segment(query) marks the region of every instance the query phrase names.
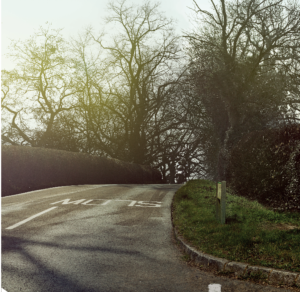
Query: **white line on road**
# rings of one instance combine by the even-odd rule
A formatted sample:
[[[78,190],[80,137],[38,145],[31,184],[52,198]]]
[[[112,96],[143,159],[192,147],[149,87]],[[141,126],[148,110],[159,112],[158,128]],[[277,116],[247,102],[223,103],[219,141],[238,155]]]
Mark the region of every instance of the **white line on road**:
[[[137,201],[133,201],[127,206],[134,206],[135,205]]]
[[[3,197],[2,199],[4,198],[8,198],[14,196],[24,195],[33,193],[37,192],[46,191],[44,190],[48,190],[52,189],[50,190],[57,188],[62,188],[65,186],[59,186],[57,187],[53,187],[45,189],[42,189],[31,191],[18,194],[11,195]]]
[[[6,228],[7,229],[13,229],[33,219],[39,216],[56,208],[58,207],[56,206],[57,207],[53,207],[43,211],[28,218],[11,226]]]
[[[221,292],[221,285],[219,284],[210,284],[208,285],[209,291],[210,292]]]
[[[31,194],[32,193],[46,191],[58,188],[73,187],[77,185],[68,185],[66,186],[61,186],[49,188],[37,190],[32,191],[8,196],[2,197],[2,199],[6,199],[14,196],[25,195]],[[51,197],[63,195],[76,193],[84,191],[108,186],[115,186],[115,184],[110,184],[108,185],[97,185],[93,187],[89,187],[87,188],[81,189],[74,191],[68,192],[52,195],[51,196]]]

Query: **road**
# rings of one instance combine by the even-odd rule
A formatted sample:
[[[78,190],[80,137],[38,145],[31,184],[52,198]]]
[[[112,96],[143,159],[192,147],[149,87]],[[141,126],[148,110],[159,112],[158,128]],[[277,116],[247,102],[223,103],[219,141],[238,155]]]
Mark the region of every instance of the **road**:
[[[182,259],[183,255],[174,243],[172,232],[170,204],[178,185],[86,185],[82,186],[71,186],[48,189],[2,198],[2,287],[8,292],[25,291],[31,292],[62,291],[66,292],[133,291],[156,291],[160,292],[167,291],[236,292],[240,291],[247,292],[264,291],[268,292],[289,291],[216,276],[190,266]],[[220,284],[219,288],[212,288],[212,284]]]

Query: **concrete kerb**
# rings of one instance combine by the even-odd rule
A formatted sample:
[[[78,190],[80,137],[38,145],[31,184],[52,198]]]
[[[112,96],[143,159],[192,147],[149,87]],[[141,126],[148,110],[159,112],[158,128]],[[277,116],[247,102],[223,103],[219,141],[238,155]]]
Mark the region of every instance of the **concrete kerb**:
[[[198,251],[184,242],[184,241],[173,226],[174,235],[177,241],[182,248],[190,257],[196,264],[222,272],[234,273],[235,275],[245,279],[248,278],[257,278],[264,279],[268,284],[275,285],[284,285],[291,286],[296,285],[300,288],[300,274],[298,273],[290,272],[282,270],[277,270],[259,266],[253,266],[243,263],[235,262],[205,254]]]

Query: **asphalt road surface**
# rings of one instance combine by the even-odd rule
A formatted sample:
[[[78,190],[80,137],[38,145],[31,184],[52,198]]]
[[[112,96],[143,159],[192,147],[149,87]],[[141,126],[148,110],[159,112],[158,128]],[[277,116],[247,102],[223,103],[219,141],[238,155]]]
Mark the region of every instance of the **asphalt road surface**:
[[[62,187],[43,190],[2,198],[2,287],[8,292],[26,291],[31,292],[61,291],[65,292],[134,291],[159,291],[182,291],[221,292],[290,291],[217,276],[190,266],[182,259],[183,255],[173,241],[170,205],[178,185],[86,185]]]

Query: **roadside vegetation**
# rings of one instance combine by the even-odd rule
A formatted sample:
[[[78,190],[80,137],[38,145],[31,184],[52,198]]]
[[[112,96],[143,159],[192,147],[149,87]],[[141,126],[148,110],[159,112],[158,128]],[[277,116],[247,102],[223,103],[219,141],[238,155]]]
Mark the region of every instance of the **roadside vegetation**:
[[[264,206],[256,201],[251,201],[243,197],[235,195],[227,187],[226,200],[226,224],[221,224],[217,222],[215,213],[216,207],[216,187],[213,182],[205,180],[191,180],[177,191],[173,201],[172,211],[173,223],[180,235],[184,237],[190,245],[201,251],[221,258],[225,258],[232,261],[245,262],[252,265],[258,265],[300,273],[300,212],[281,212],[275,211],[268,206]]]
[[[300,200],[296,192],[299,188],[300,136],[299,118],[300,108],[300,0],[211,0],[211,7],[207,10],[199,0],[191,0],[191,28],[183,32],[184,27],[176,27],[176,20],[168,17],[161,6],[153,1],[140,1],[134,5],[128,0],[108,0],[106,15],[101,26],[84,28],[74,37],[67,39],[55,24],[41,25],[28,39],[12,40],[6,57],[11,59],[15,65],[13,70],[1,70],[1,135],[2,145],[28,146],[78,152],[143,165],[150,165],[160,171],[163,182],[174,184],[200,177],[230,181],[236,193],[244,193],[244,188],[255,187],[250,193],[268,199],[263,193],[278,194],[293,197],[293,204],[284,208],[298,208]]]
[[[108,158],[85,154],[38,147],[14,146],[2,145],[1,154],[3,172],[2,173],[1,197],[25,192],[53,187],[71,185],[90,184],[139,183],[137,184],[148,183],[161,183],[161,175],[159,171],[150,167]]]

